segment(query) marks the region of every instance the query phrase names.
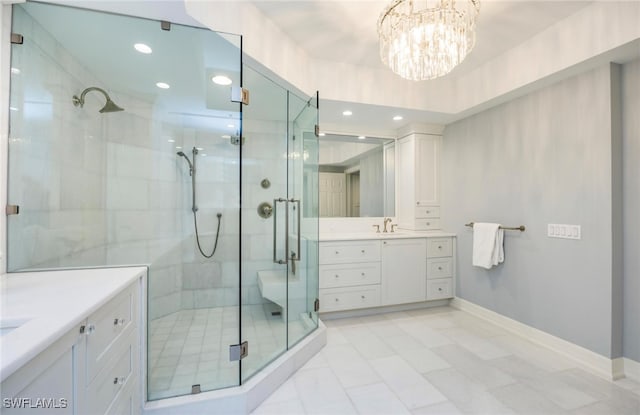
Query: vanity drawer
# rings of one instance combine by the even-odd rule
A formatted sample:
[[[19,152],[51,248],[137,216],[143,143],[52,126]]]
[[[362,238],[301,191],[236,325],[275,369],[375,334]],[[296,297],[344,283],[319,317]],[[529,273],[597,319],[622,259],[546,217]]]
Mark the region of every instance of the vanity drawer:
[[[380,306],[381,302],[381,298],[380,285],[373,285],[369,286],[354,287],[340,288],[320,289],[320,312],[327,312],[351,309],[367,308]]]
[[[347,242],[335,242],[321,243],[319,249],[319,264],[336,264],[343,263],[380,261],[380,241],[351,241]]]
[[[137,300],[135,295],[137,287],[133,284],[88,318],[86,328],[87,332],[86,351],[86,385],[90,384],[96,376],[113,356],[113,350],[119,342],[125,341],[128,334],[136,331],[136,317]]]
[[[319,267],[320,281],[320,288],[327,288],[344,287],[362,285],[379,284],[381,281],[381,268],[380,263],[376,262],[367,263],[332,265],[322,265]]]
[[[440,216],[440,207],[438,206],[430,206],[420,207],[420,206],[415,208],[415,218],[439,218]]]
[[[446,278],[453,276],[453,259],[450,257],[442,257],[444,258],[427,259],[427,279]]]
[[[453,247],[452,238],[431,238],[427,240],[427,258],[443,257],[447,257],[452,256],[453,251]]]
[[[434,230],[441,229],[441,223],[439,218],[415,218],[415,225],[414,229],[419,231]]]
[[[452,278],[445,278],[441,279],[433,279],[427,281],[427,300],[444,299],[453,297],[452,293],[453,291],[453,282]]]
[[[135,351],[132,340],[117,359],[111,361],[109,366],[106,371],[96,378],[96,381],[87,388],[87,400],[90,404],[92,413],[99,414],[105,414],[112,405],[116,406],[120,403],[114,401],[118,394],[127,387],[134,375],[134,359],[138,357]],[[128,337],[133,338],[133,336]]]

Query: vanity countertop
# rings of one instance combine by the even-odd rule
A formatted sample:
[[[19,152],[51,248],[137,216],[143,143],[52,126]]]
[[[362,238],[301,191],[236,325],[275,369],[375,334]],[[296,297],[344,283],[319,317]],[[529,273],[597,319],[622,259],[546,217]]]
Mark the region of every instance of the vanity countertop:
[[[364,240],[377,240],[400,239],[423,238],[455,237],[457,234],[441,231],[420,231],[398,230],[392,233],[390,232],[385,233],[383,232],[378,233],[374,232],[362,232],[340,233],[319,233],[319,241],[323,242],[328,241]]]
[[[119,268],[82,269],[0,274],[0,382],[9,376],[56,341],[93,312],[98,309],[135,280],[145,274],[147,267],[127,267]]]

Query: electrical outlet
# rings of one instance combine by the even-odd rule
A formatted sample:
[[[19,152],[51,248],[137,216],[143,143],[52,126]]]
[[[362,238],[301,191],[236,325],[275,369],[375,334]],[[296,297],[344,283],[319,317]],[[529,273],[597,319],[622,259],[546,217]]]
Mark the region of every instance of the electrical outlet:
[[[547,233],[548,237],[568,239],[574,239],[578,240],[581,239],[581,225],[555,224],[548,224]]]

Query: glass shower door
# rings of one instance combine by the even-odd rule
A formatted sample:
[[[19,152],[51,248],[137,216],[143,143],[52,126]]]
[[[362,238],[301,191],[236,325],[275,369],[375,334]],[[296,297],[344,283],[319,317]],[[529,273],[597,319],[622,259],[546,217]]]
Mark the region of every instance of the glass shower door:
[[[248,355],[241,360],[241,377],[242,383],[283,353],[318,326],[314,308],[318,288],[317,251],[317,197],[305,198],[305,180],[317,173],[317,142],[314,131],[317,120],[317,100],[298,97],[245,64],[243,70],[243,86],[250,91],[251,103],[243,108],[242,155],[242,277],[241,338],[248,343]]]
[[[291,263],[288,305],[288,347],[294,345],[317,327],[318,321],[316,306],[318,295],[318,191],[317,183],[318,171],[318,138],[315,133],[318,122],[318,100],[317,95],[311,98],[302,98],[290,92],[289,99],[289,118],[288,197],[291,209],[289,229],[293,230],[289,235],[291,242]]]

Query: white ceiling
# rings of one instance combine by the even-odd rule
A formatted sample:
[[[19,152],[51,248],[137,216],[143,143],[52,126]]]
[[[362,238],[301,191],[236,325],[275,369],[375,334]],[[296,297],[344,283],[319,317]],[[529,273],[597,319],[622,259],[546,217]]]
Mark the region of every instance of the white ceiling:
[[[293,1],[253,0],[252,3],[286,35],[312,58],[332,62],[342,62],[386,70],[380,59],[376,23],[381,12],[390,0],[301,0]],[[481,8],[477,25],[477,39],[475,47],[465,61],[445,77],[451,78],[460,77],[513,48],[588,5],[592,1],[543,1],[511,0],[507,1],[481,0]],[[321,100],[321,126],[330,125],[330,130],[347,131],[355,134],[377,132],[384,136],[407,124],[427,122],[443,124],[451,120],[449,115],[431,113],[427,115],[422,111],[345,102]],[[353,110],[353,115],[347,119],[341,115],[344,109]],[[391,121],[393,115],[403,115],[403,121]]]
[[[263,17],[272,21],[279,30],[310,57],[319,61],[343,63],[391,72],[380,63],[376,25],[380,13],[389,0],[232,0],[239,3],[245,2],[255,6]],[[460,78],[523,43],[532,37],[594,2],[574,0],[567,1],[481,0],[481,7],[477,29],[477,41],[474,49],[465,61],[444,78],[453,79]],[[320,87],[320,127],[331,126],[325,130],[391,137],[395,131],[407,124],[424,122],[444,124],[452,121],[451,114],[430,112],[426,113],[417,109],[397,108],[387,106],[329,100],[322,100],[323,92]],[[202,25],[186,12],[183,0],[99,0],[88,2],[84,0],[56,0],[61,3],[83,6],[88,5],[92,8],[173,21],[197,26]],[[344,109],[353,110],[353,115],[347,119],[341,115]],[[401,122],[391,120],[393,115],[401,115],[405,118]],[[362,84],[361,88],[380,88],[376,86]],[[326,75],[339,77],[339,73]],[[217,0],[209,0],[213,6]],[[285,62],[290,66],[295,63]],[[423,81],[436,83],[440,81]]]
[[[383,67],[379,57],[376,23],[380,13],[390,0],[303,0],[291,1],[253,0],[254,5],[312,57],[324,60],[376,67]],[[474,49],[464,62],[448,76],[459,76],[471,70],[519,44],[589,4],[592,1],[535,1],[513,0],[505,1],[481,0],[481,9],[477,26],[477,42]]]

